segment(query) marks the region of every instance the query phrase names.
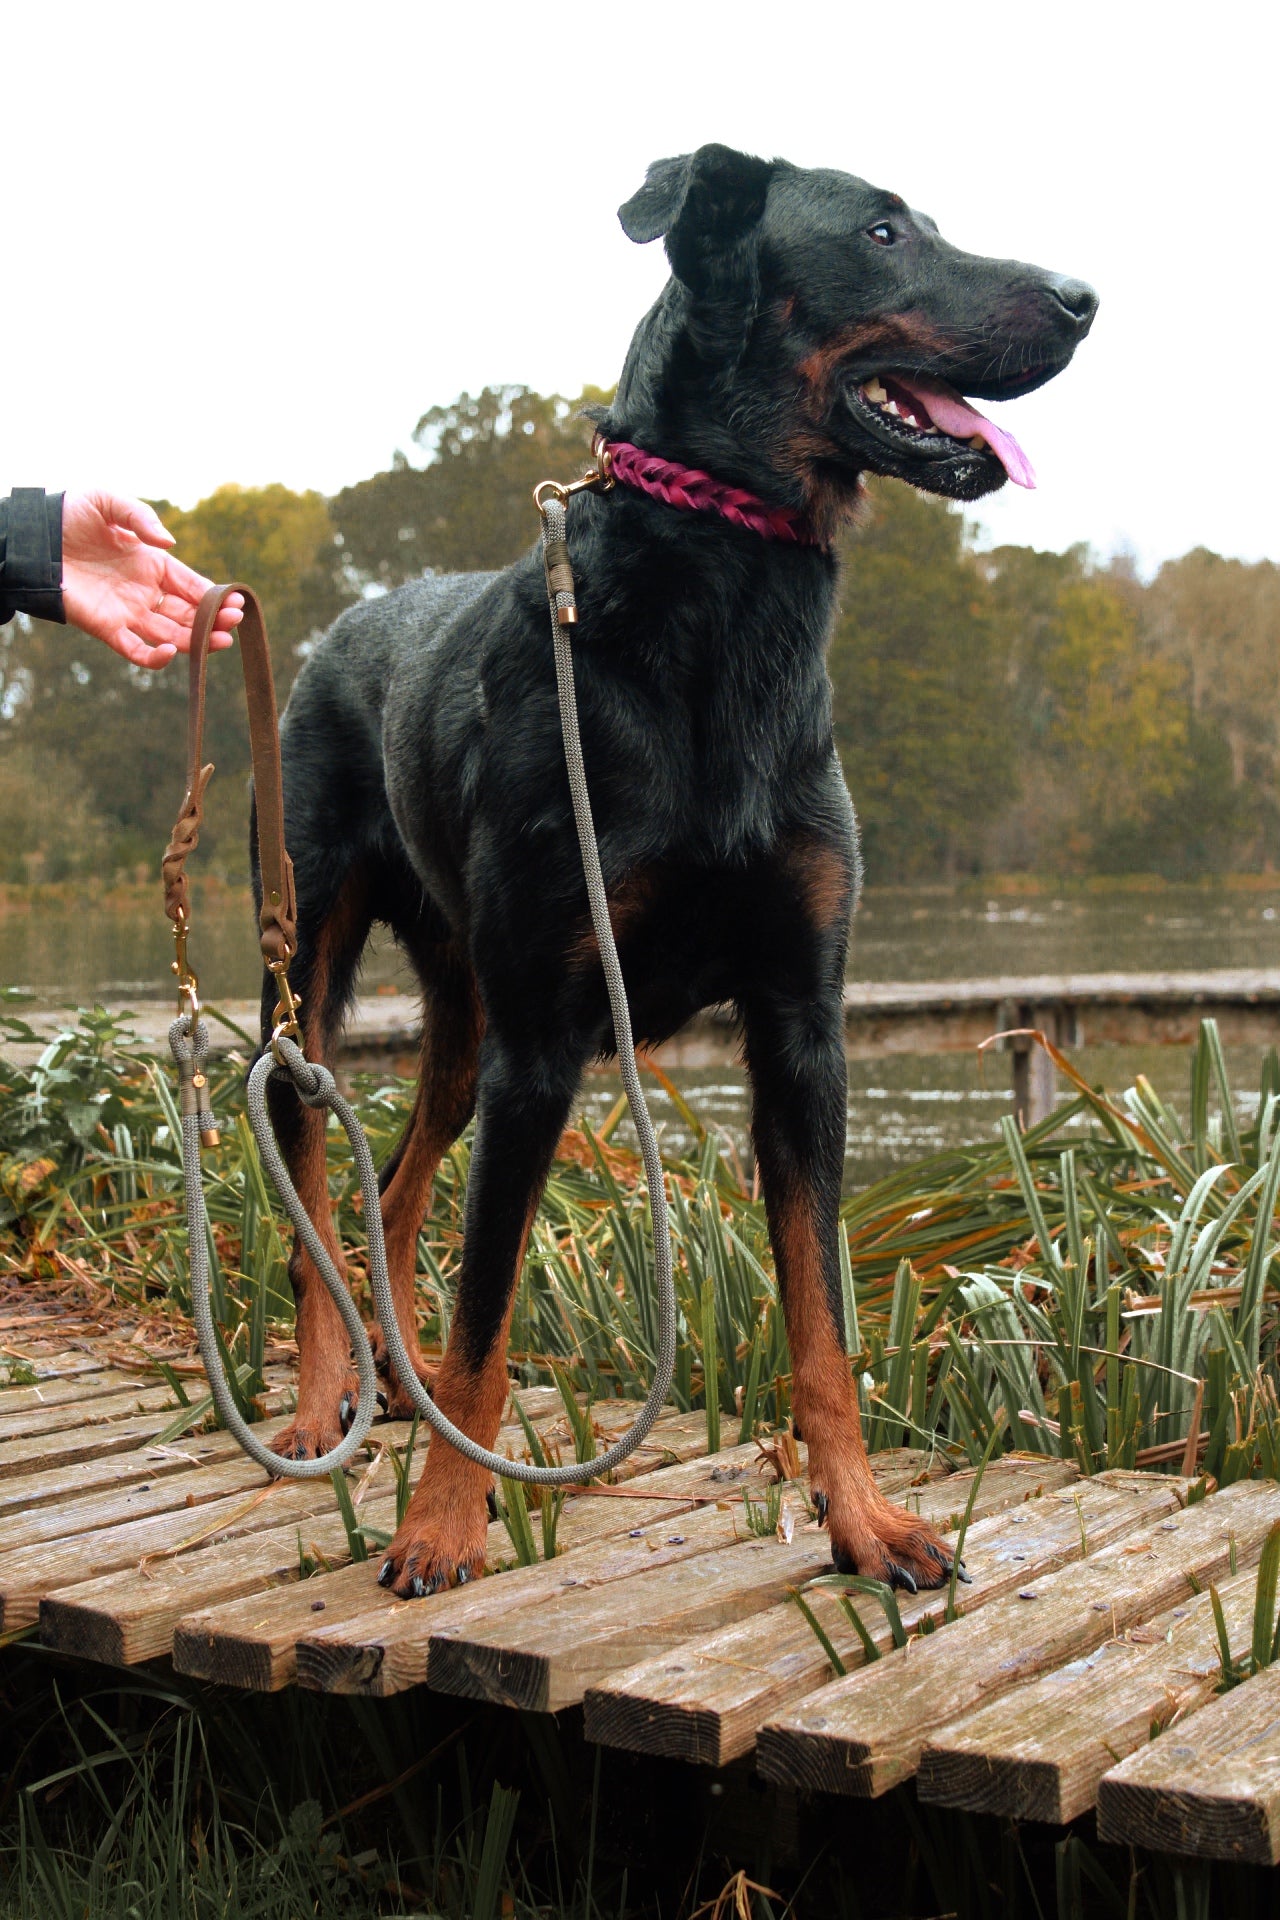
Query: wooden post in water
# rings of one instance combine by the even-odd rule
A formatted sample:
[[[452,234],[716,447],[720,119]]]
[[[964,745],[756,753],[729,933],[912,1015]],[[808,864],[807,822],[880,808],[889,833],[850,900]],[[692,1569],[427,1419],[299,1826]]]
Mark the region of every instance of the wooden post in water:
[[[1029,1031],[1039,1031],[1054,1045],[1061,1048],[1079,1043],[1078,1022],[1075,1008],[1061,1004],[1037,1005],[1029,1003],[1017,1003],[1009,1027],[1023,1031],[1010,1043],[1012,1052],[1012,1081],[1015,1111],[1019,1125],[1024,1132],[1049,1115],[1056,1104],[1057,1076],[1053,1062],[1043,1047],[1029,1036]]]

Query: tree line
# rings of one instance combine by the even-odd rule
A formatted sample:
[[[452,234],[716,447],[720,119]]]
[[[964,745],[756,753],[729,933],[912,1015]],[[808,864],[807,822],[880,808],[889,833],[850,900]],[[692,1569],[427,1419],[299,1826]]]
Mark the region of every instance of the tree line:
[[[864,522],[845,536],[840,610],[830,653],[837,744],[861,818],[871,884],[1018,870],[1056,876],[1159,872],[1171,878],[1268,868],[1276,857],[1280,787],[1280,567],[1229,560],[1200,548],[1166,564],[1145,584],[1122,559],[1100,565],[1082,547],[1060,554],[1012,546],[976,551],[958,509],[888,483],[873,489]],[[248,580],[263,598],[282,699],[317,636],[349,603],[429,571],[501,567],[537,535],[529,494],[537,479],[580,471],[589,435],[578,410],[607,396],[590,389],[575,401],[508,386],[429,410],[414,429],[420,461],[397,454],[388,469],[335,495],[225,485],[189,511],[156,501],[184,559],[213,578]],[[186,676],[180,662],[161,675],[145,675],[75,631],[19,618],[0,630],[0,880],[18,882],[154,869],[181,797],[184,773]],[[241,690],[220,660],[207,722],[207,754],[217,765],[202,844],[211,868],[240,879],[246,871],[248,740]]]

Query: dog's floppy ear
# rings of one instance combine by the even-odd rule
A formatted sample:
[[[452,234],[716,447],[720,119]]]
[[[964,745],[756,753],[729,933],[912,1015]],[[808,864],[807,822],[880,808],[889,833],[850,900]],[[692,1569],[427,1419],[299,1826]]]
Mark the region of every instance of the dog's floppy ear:
[[[649,167],[644,186],[619,209],[619,218],[626,236],[641,244],[663,235],[673,271],[695,294],[709,292],[722,275],[717,268],[760,221],[774,164],[717,144],[708,144],[689,155],[661,160]]]

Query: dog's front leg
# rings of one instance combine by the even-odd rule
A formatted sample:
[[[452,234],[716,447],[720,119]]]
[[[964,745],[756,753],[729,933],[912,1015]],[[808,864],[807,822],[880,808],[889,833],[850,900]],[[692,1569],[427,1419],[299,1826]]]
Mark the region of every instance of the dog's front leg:
[[[273,1449],[287,1459],[313,1459],[338,1447],[356,1404],[356,1375],[345,1325],[300,1238],[296,1237],[287,1269],[295,1299],[298,1357],[298,1398],[296,1416],[274,1440]],[[334,1225],[328,1185],[325,1112],[304,1107],[292,1087],[277,1076],[268,1081],[267,1098],[272,1123],[296,1189],[338,1273],[346,1281],[347,1271],[345,1256]],[[325,1057],[312,1032],[307,1033],[308,1058]]]
[[[794,1419],[808,1450],[810,1482],[814,1500],[829,1529],[835,1566],[912,1589],[941,1586],[950,1575],[951,1555],[934,1529],[890,1503],[878,1492],[868,1462],[844,1338],[837,1237],[846,1130],[847,1077],[843,1046],[843,1010],[839,993],[825,990],[810,998],[771,996],[744,1007],[748,1064],[753,1088],[753,1131],[792,1358]]]
[[[467,1435],[489,1449],[496,1438],[509,1388],[506,1348],[515,1288],[537,1206],[577,1084],[580,1060],[561,1057],[554,1063],[525,1049],[507,1047],[490,1028],[481,1047],[476,1142],[471,1161],[458,1292],[447,1352],[435,1381],[435,1404]],[[401,1596],[419,1597],[480,1574],[484,1563],[490,1476],[433,1434],[423,1476],[380,1571],[378,1580]]]

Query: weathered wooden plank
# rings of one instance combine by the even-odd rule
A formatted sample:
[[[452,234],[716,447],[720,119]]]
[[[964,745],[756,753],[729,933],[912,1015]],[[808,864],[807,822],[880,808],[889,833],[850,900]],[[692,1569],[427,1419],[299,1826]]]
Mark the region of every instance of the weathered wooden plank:
[[[29,1436],[0,1447],[0,1524],[6,1512],[25,1508],[35,1499],[68,1497],[96,1485],[115,1485],[151,1477],[147,1464],[138,1465],[148,1444],[179,1410],[172,1407],[167,1418],[156,1414],[100,1423],[47,1435]],[[521,1403],[533,1406],[535,1423],[549,1444],[562,1444],[568,1457],[573,1449],[560,1397],[553,1389],[519,1389]],[[696,1422],[704,1416],[676,1415],[665,1426],[661,1421],[637,1456],[655,1465],[665,1443],[683,1458],[696,1451]],[[636,1410],[636,1403],[620,1400],[597,1402],[593,1417],[604,1444],[628,1425]],[[213,1458],[204,1443],[213,1442],[218,1458],[237,1454],[237,1443],[227,1434],[199,1434],[201,1461]],[[269,1387],[264,1402],[273,1414],[291,1403],[292,1388],[283,1374]],[[515,1457],[524,1457],[523,1432],[514,1424],[500,1433],[497,1447]],[[408,1423],[386,1423],[376,1421],[372,1435],[401,1445],[408,1432]],[[78,1478],[76,1470],[88,1463],[121,1455],[131,1456],[121,1466]],[[175,1454],[195,1451],[191,1437],[172,1442]],[[10,1481],[20,1476],[23,1488],[15,1495]],[[278,1431],[283,1422],[263,1426],[262,1433]],[[193,1399],[200,1398],[197,1379]],[[46,1476],[37,1487],[36,1476]]]
[[[564,1596],[586,1582],[593,1586],[624,1579],[638,1571],[705,1554],[734,1540],[735,1516],[715,1508],[705,1508],[682,1515],[674,1526],[668,1517],[654,1525],[605,1539],[572,1554],[417,1602],[394,1602],[372,1607],[357,1619],[330,1629],[324,1627],[299,1639],[296,1649],[298,1683],[316,1690],[386,1696],[428,1680],[428,1654],[437,1628],[469,1628],[472,1622],[524,1607],[558,1608]]]
[[[37,1508],[50,1509],[61,1503],[88,1498],[99,1493],[106,1499],[131,1489],[140,1491],[170,1476],[184,1475],[234,1461],[251,1466],[232,1436],[224,1431],[214,1431],[183,1439],[160,1448],[144,1443],[132,1451],[60,1464],[0,1481],[0,1545],[7,1542],[9,1524]],[[285,1416],[260,1423],[257,1431],[268,1440],[286,1424]]]
[[[12,1631],[37,1619],[41,1599],[55,1588],[72,1595],[80,1584],[92,1585],[104,1576],[138,1568],[143,1585],[153,1585],[152,1558],[200,1548],[221,1553],[228,1541],[306,1522],[313,1515],[331,1515],[337,1508],[329,1480],[273,1481],[246,1461],[252,1483],[208,1502],[20,1547],[0,1554],[0,1631]],[[393,1483],[390,1465],[379,1461],[378,1491],[386,1493]],[[357,1470],[350,1477],[357,1485],[362,1477]],[[68,1572],[77,1586],[67,1587]]]
[[[56,1408],[82,1404],[89,1400],[141,1389],[157,1384],[154,1372],[147,1378],[110,1367],[90,1373],[52,1379],[21,1387],[0,1387],[0,1439],[8,1434],[11,1416],[45,1408]]]
[[[301,1635],[320,1626],[331,1627],[352,1621],[370,1610],[369,1582],[364,1568],[348,1567],[297,1586],[198,1612],[178,1622],[172,1655],[176,1669],[199,1678],[269,1692],[289,1683],[296,1670],[295,1645]],[[675,1519],[704,1501],[728,1498],[752,1472],[759,1456],[752,1445],[651,1472],[621,1489],[571,1495],[562,1511],[557,1530],[557,1557],[608,1536]],[[486,1559],[490,1567],[509,1561],[512,1544],[499,1522],[489,1528]],[[533,1511],[534,1538],[540,1542],[540,1525]],[[642,1497],[648,1487],[656,1488],[651,1498]]]
[[[1187,1600],[1194,1586],[1222,1576],[1235,1550],[1241,1565],[1255,1563],[1270,1526],[1280,1517],[1280,1486],[1241,1482],[1186,1510],[1143,1529],[1136,1537],[1089,1554],[1081,1563],[1030,1585],[932,1636],[828,1686],[760,1730],[756,1765],[766,1777],[803,1787],[872,1798],[915,1773],[923,1746],[938,1727],[984,1704],[997,1692],[1084,1655],[1137,1620]]]
[[[753,1748],[760,1724],[833,1677],[829,1663],[813,1632],[793,1604],[787,1600],[720,1632],[696,1636],[677,1649],[631,1665],[587,1691],[584,1704],[586,1737],[598,1742],[720,1767]],[[1080,1551],[1082,1526],[1095,1544],[1126,1529],[1142,1509],[1127,1492],[1101,1482],[1080,1484],[1071,1464],[1042,1457],[1010,1456],[987,1469],[976,1500],[964,1557],[975,1584],[961,1591],[967,1612]],[[862,1645],[832,1594],[815,1592],[810,1600],[847,1667],[861,1664]],[[943,1500],[929,1515],[945,1532],[958,1524],[973,1476],[965,1473],[932,1492]],[[935,1617],[946,1601],[935,1594],[903,1599],[903,1619]],[[1152,1490],[1148,1514],[1173,1505],[1173,1486],[1144,1476]],[[860,1610],[869,1630],[891,1645],[881,1610],[871,1602]]]
[[[195,1507],[230,1494],[250,1494],[267,1483],[267,1474],[225,1434],[207,1434],[208,1449],[186,1441],[160,1455],[146,1449],[141,1458],[156,1463],[145,1478],[112,1478],[87,1490],[63,1484],[59,1471],[0,1483],[0,1551],[7,1551],[145,1518],[154,1513],[171,1513],[180,1507]],[[377,1422],[370,1433],[370,1449],[385,1444],[402,1453],[409,1436],[409,1423]],[[546,1437],[563,1409],[554,1387],[550,1400],[532,1400],[542,1409],[532,1423]],[[504,1427],[498,1437],[507,1449],[525,1448],[521,1427]],[[284,1417],[261,1423],[257,1431],[266,1441],[284,1426]],[[89,1461],[70,1473],[83,1473],[108,1464]],[[542,1396],[544,1388],[531,1388],[532,1396]]]
[[[167,1390],[165,1410],[117,1419],[99,1419],[86,1412],[73,1423],[64,1423],[59,1430],[18,1438],[0,1446],[0,1484],[9,1477],[71,1467],[80,1462],[131,1452],[145,1446],[176,1419],[179,1412]],[[286,1389],[269,1389],[263,1400],[269,1413],[284,1411]]]
[[[176,1622],[210,1593],[230,1599],[300,1577],[300,1552],[324,1564],[342,1565],[350,1558],[346,1532],[335,1506],[328,1512],[215,1544],[204,1543],[192,1551],[150,1563],[145,1573],[135,1566],[44,1594],[39,1603],[40,1638],[55,1650],[115,1666],[128,1666],[169,1653]],[[394,1524],[394,1494],[378,1493],[364,1503],[359,1515],[366,1523],[386,1529]],[[371,1592],[377,1560],[366,1563]]]
[[[1142,1746],[1105,1775],[1097,1788],[1098,1837],[1107,1842],[1138,1844],[1155,1851],[1263,1865],[1280,1864],[1280,1669],[1273,1666],[1200,1708],[1186,1723],[1178,1722],[1153,1743]]]
[[[202,1542],[177,1558],[161,1561],[140,1572],[122,1559],[121,1528],[115,1527],[93,1536],[95,1554],[106,1557],[115,1570],[56,1587],[57,1571],[37,1590],[35,1561],[47,1550],[36,1549],[22,1561],[21,1573],[27,1584],[6,1595],[6,1617],[27,1618],[34,1599],[39,1602],[42,1637],[53,1646],[112,1664],[131,1664],[169,1651],[176,1621],[197,1607],[246,1595],[299,1577],[298,1519],[274,1526],[265,1501],[232,1542]],[[349,1558],[345,1531],[334,1513],[302,1527],[302,1548],[329,1565],[342,1566]],[[148,1541],[147,1551],[158,1551],[172,1531],[182,1540],[202,1531],[199,1516],[184,1533],[185,1519],[180,1513],[127,1527],[131,1544]],[[655,1425],[652,1438],[655,1452],[692,1445],[691,1416],[673,1415]],[[628,1423],[636,1409],[629,1403],[611,1400],[596,1407],[596,1424],[604,1441]],[[381,1492],[363,1517],[383,1529],[394,1527],[394,1502]],[[498,1451],[524,1452],[524,1432],[516,1427],[499,1432]],[[319,1512],[333,1491],[322,1481]],[[372,1566],[368,1573],[370,1602],[377,1593]],[[545,1439],[556,1423],[536,1422]],[[407,1428],[388,1427],[384,1432],[404,1436]],[[279,1483],[295,1492],[299,1483]]]
[[[753,1538],[744,1526],[735,1546],[690,1563],[641,1572],[618,1588],[568,1595],[552,1610],[533,1610],[433,1639],[429,1656],[431,1685],[442,1690],[550,1712],[578,1702],[587,1691],[637,1660],[666,1659],[680,1665],[688,1643],[782,1603],[791,1589],[831,1567],[828,1535],[813,1524],[800,1527],[791,1540]],[[963,1491],[949,1482],[914,1489],[910,1505],[928,1521],[943,1525],[956,1518]],[[1074,1508],[1059,1517],[1058,1540],[1079,1542],[1080,1520]],[[946,1597],[936,1594],[909,1600],[910,1614],[941,1613]]]
[[[44,1543],[62,1543],[70,1536],[107,1529],[184,1509],[193,1511],[229,1495],[247,1496],[268,1483],[264,1470],[237,1449],[196,1466],[190,1458],[161,1463],[172,1469],[156,1477],[108,1485],[69,1497],[43,1501],[37,1499],[18,1509],[0,1513],[0,1564],[11,1551]],[[284,1417],[260,1427],[260,1432],[283,1427]]]
[[[0,1355],[18,1359],[30,1367],[40,1381],[91,1375],[101,1371],[105,1364],[102,1357],[78,1348],[64,1349],[49,1353],[41,1349],[37,1352],[35,1342],[25,1342],[13,1345],[0,1343]],[[32,1351],[28,1353],[19,1350],[19,1345],[30,1345]]]
[[[921,1800],[1064,1825],[1094,1806],[1101,1778],[1122,1758],[1147,1744],[1176,1718],[1180,1727],[1168,1737],[1177,1745],[1188,1717],[1213,1697],[1221,1676],[1221,1656],[1208,1592],[1200,1593],[1103,1643],[1092,1652],[1011,1693],[931,1737],[921,1756],[916,1788]],[[1257,1573],[1251,1569],[1220,1585],[1219,1591],[1233,1660],[1249,1650]]]
[[[168,1384],[147,1385],[134,1381],[124,1389],[76,1401],[73,1409],[64,1404],[33,1407],[10,1414],[0,1407],[0,1471],[10,1448],[23,1439],[46,1435],[56,1445],[70,1432],[79,1435],[95,1432],[113,1422],[153,1414],[165,1417],[176,1416],[180,1408]]]
[[[625,1539],[607,1540],[539,1568],[523,1570],[498,1582],[405,1607],[379,1608],[366,1618],[307,1635],[297,1644],[298,1682],[322,1690],[388,1694],[426,1681],[435,1686],[435,1661],[441,1656],[452,1672],[459,1672],[455,1650],[446,1640],[454,1632],[479,1645],[489,1631],[503,1636],[514,1622],[558,1617],[575,1596],[735,1545],[746,1532],[739,1494],[724,1512],[706,1509],[683,1516],[673,1527],[670,1518],[630,1530]],[[887,1491],[900,1492],[918,1475],[899,1455],[877,1456],[872,1465]],[[797,1554],[799,1563],[815,1558],[816,1533]],[[826,1558],[824,1546],[816,1563],[820,1567]]]
[[[76,1426],[57,1435],[39,1435],[17,1440],[0,1450],[0,1480],[13,1476],[66,1470],[84,1461],[100,1459],[145,1448],[169,1422],[155,1413],[94,1426]]]
[[[347,1567],[304,1583],[194,1613],[178,1623],[172,1655],[177,1670],[224,1684],[268,1692],[288,1684],[296,1674],[296,1640],[316,1629],[348,1625],[370,1611],[369,1581],[363,1567]],[[676,1520],[702,1503],[734,1498],[744,1484],[755,1485],[759,1451],[750,1444],[640,1475],[621,1488],[571,1494],[561,1515],[557,1533],[558,1558],[602,1539]],[[891,1457],[907,1483],[929,1469],[925,1454],[905,1450]],[[490,1566],[510,1558],[510,1544],[503,1527],[490,1527],[488,1553]],[[534,1517],[535,1540],[540,1540],[539,1524]]]

